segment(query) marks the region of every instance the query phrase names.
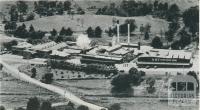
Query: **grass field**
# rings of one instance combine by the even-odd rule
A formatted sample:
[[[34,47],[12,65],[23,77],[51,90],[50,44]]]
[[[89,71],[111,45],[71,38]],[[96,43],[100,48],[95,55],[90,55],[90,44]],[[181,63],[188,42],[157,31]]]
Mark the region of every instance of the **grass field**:
[[[90,26],[94,28],[97,26],[100,26],[103,30],[107,29],[112,26],[112,22],[113,16],[99,15],[75,15],[72,20],[72,17],[68,15],[59,16],[61,15],[55,15],[57,16],[46,17],[26,22],[24,22],[28,28],[31,24],[32,24],[36,30],[50,31],[54,28],[59,31],[63,26],[66,28],[70,27],[75,31],[84,31]],[[150,23],[152,27],[151,28],[151,32],[154,33],[159,33],[161,28],[162,29],[167,30],[168,28],[168,23],[164,20],[156,18],[152,18],[151,16],[146,16],[142,17],[115,17],[120,20],[120,24],[125,23],[123,22],[127,19],[135,19],[138,27],[142,24],[145,24]],[[81,19],[83,19],[83,28],[81,25]],[[137,28],[136,31],[139,31],[139,28]],[[21,24],[23,23],[19,23],[19,25]],[[78,20],[79,18],[79,22]]]

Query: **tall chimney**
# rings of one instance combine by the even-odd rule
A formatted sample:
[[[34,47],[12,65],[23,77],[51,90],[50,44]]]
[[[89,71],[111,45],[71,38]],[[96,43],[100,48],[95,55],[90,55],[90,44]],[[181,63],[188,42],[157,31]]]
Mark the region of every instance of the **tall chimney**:
[[[127,39],[128,42],[128,46],[130,43],[130,24],[128,24],[128,41]]]
[[[119,34],[119,20],[117,20],[117,43],[120,43]]]

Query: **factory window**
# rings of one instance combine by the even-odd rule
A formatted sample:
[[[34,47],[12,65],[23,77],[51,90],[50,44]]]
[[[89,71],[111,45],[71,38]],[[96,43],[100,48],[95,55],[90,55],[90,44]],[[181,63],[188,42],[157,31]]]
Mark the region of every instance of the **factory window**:
[[[177,90],[180,91],[186,91],[186,82],[178,82],[177,85]]]
[[[193,91],[194,89],[194,84],[192,82],[188,82],[187,85],[187,90],[189,91]]]
[[[177,86],[176,82],[175,82],[171,83],[171,85],[172,91],[176,91],[176,84]]]

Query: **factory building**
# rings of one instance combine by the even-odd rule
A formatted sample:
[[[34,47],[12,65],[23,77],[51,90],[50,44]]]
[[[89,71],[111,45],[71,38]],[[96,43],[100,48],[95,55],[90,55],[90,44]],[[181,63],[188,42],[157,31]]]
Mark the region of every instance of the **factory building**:
[[[157,49],[153,49],[155,50],[151,50],[146,52],[140,56],[139,57],[137,60],[137,65],[140,67],[145,67],[150,66],[157,67],[155,66],[164,67],[188,67],[192,66],[192,60],[191,62],[192,56],[192,52],[183,50],[173,50]]]

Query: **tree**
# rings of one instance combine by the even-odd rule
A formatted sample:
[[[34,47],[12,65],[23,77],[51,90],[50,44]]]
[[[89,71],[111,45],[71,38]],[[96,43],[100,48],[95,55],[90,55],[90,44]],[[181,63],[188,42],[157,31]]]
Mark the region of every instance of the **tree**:
[[[4,27],[5,30],[16,30],[17,26],[16,22],[7,22]]]
[[[5,107],[4,106],[0,106],[0,110],[5,110]]]
[[[174,50],[179,50],[180,48],[180,41],[174,41],[171,45],[171,49]]]
[[[100,38],[102,35],[102,30],[99,26],[95,28],[95,37],[96,37]]]
[[[92,27],[88,27],[88,29],[86,31],[88,35],[88,37],[94,37],[94,29],[93,31]]]
[[[108,110],[121,110],[121,107],[119,103],[115,103],[111,105]]]
[[[12,48],[12,46],[14,46],[18,44],[19,43],[15,40],[13,40],[9,42],[4,42],[3,45],[7,50],[11,50]]]
[[[147,88],[148,93],[154,93],[155,91],[155,87],[153,87],[155,83],[155,79],[151,77],[150,77],[146,80],[146,84],[148,84],[150,86],[148,87]]]
[[[25,1],[17,1],[17,7],[19,12],[24,14],[27,13],[28,6]]]
[[[179,33],[181,37],[179,41],[181,48],[183,48],[191,43],[191,38],[189,34],[184,30],[181,30]]]
[[[168,2],[164,3],[163,10],[166,11],[168,10],[168,3],[166,3]]]
[[[51,84],[53,81],[53,74],[51,73],[46,73],[42,78],[42,82],[47,84]]]
[[[142,73],[141,75],[138,70],[136,68],[132,67],[129,71],[129,74],[128,74],[131,79],[132,86],[133,85],[139,85],[141,81],[141,77]]]
[[[65,35],[70,36],[72,36],[73,32],[71,28],[68,28],[66,31]]]
[[[28,37],[28,30],[27,32],[26,27],[24,23],[22,25],[17,28],[14,34],[14,36],[22,38],[24,38]]]
[[[70,100],[67,105],[67,106],[71,106],[70,107],[74,108],[74,102],[73,104]]]
[[[121,74],[117,76],[112,79],[111,84],[119,89],[123,89],[128,88],[130,87],[131,81],[129,75],[125,74]]]
[[[109,37],[112,37],[113,35],[113,31],[110,26],[109,29],[107,32]]]
[[[63,15],[64,11],[62,2],[59,2],[57,6],[57,10],[59,15]]]
[[[32,24],[31,24],[29,28],[29,32],[35,32],[35,30]]]
[[[54,29],[50,32],[52,36],[56,36],[57,35],[57,31]]]
[[[198,86],[199,89],[199,81],[198,74],[197,73],[193,71],[190,71],[186,74],[189,75],[195,78],[197,82]],[[197,90],[198,90],[198,89],[197,88]]]
[[[36,68],[32,68],[31,70],[31,74],[32,72],[31,78],[35,78],[36,76],[36,72],[37,72]]]
[[[39,110],[40,104],[40,103],[37,97],[32,97],[34,98],[30,98],[27,104],[27,106],[26,110]]]
[[[167,20],[170,21],[174,21],[172,20],[178,21],[178,18],[180,14],[179,10],[180,11],[179,7],[175,4],[172,4],[169,9],[167,15]]]
[[[64,10],[66,11],[71,9],[71,2],[69,1],[65,1],[64,4]]]
[[[158,8],[158,1],[156,0],[154,3],[154,10],[157,10]]]
[[[151,43],[151,46],[154,48],[158,48],[158,49],[162,48],[163,44],[161,41],[160,37],[156,36],[155,39],[154,37]]]
[[[144,39],[147,40],[149,39],[149,33],[147,32],[145,32]]]
[[[193,37],[197,31],[198,33],[199,29],[199,8],[197,7],[192,7],[188,9],[189,10],[184,11],[183,16],[183,21],[186,27],[189,27],[190,30],[188,30],[192,33]]]
[[[35,16],[35,14],[33,13],[29,13],[31,14],[28,14],[26,19],[27,21],[34,20]]]
[[[81,105],[77,107],[77,110],[89,110],[89,108],[87,106]]]
[[[10,17],[10,21],[18,21],[18,14],[16,5],[12,5],[10,11],[9,10]]]
[[[41,106],[40,109],[41,110],[51,110],[52,109],[51,104],[49,101],[44,101]]]
[[[65,110],[73,110],[75,109],[70,106],[67,106],[66,105]]]
[[[66,31],[66,30],[63,26],[59,34],[60,35],[65,35]]]
[[[138,72],[138,70],[136,68],[132,67],[129,71],[130,76],[131,75],[139,73]]]
[[[172,42],[174,37],[174,33],[173,30],[170,30],[166,32],[165,31],[165,35],[168,42]]]

